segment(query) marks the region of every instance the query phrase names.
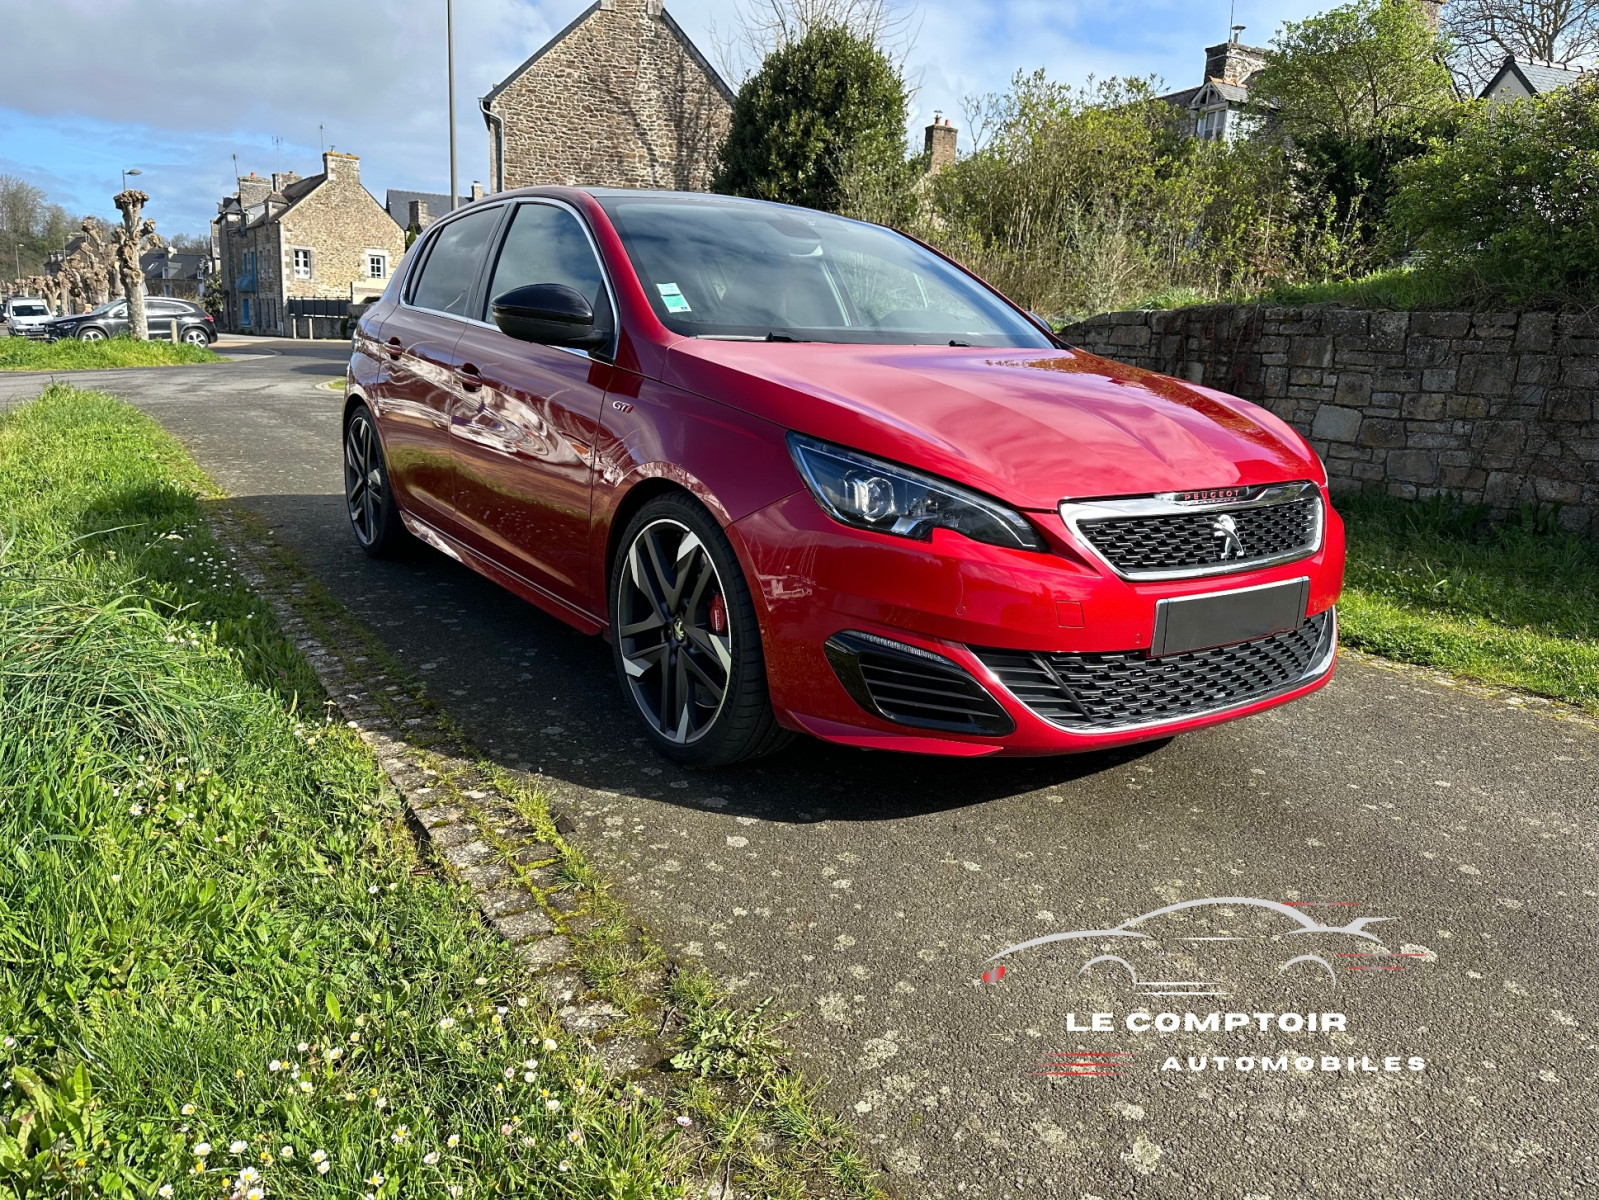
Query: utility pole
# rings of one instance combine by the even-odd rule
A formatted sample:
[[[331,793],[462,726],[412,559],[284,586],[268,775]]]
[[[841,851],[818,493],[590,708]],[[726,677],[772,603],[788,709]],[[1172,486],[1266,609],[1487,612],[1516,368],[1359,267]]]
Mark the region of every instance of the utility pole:
[[[454,211],[458,204],[458,193],[456,147],[453,38],[453,0],[446,0],[448,113],[449,131],[450,180],[450,210]]]

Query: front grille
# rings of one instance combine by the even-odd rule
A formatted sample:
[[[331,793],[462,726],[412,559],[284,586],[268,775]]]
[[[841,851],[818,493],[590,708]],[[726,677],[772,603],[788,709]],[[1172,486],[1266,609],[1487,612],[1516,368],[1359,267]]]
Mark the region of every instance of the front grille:
[[[1279,560],[1314,551],[1319,535],[1321,511],[1319,497],[1313,496],[1291,502],[1219,511],[1211,509],[1169,514],[1080,521],[1077,529],[1116,570],[1124,575],[1201,568],[1247,568],[1264,559]],[[1228,517],[1237,536],[1234,543],[1218,529],[1218,517]]]
[[[1303,683],[1331,655],[1336,628],[1334,610],[1329,609],[1304,621],[1297,629],[1233,645],[1152,658],[1140,651],[1076,654],[977,649],[973,652],[1020,702],[1044,720],[1063,728],[1087,732],[1180,720],[1265,698]]]
[[[847,691],[863,708],[898,724],[934,730],[1001,736],[1014,731],[1014,721],[988,692],[960,666],[942,657],[868,634],[845,632],[828,639],[824,652]]]

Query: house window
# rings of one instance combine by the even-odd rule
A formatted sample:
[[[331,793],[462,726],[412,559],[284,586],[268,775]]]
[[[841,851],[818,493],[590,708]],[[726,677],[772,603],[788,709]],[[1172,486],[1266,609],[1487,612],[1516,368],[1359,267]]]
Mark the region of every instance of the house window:
[[[387,256],[380,253],[369,253],[367,265],[368,277],[372,279],[379,279],[384,278],[387,272]]]
[[[310,249],[297,248],[293,250],[293,276],[297,279],[310,279],[312,272],[312,258]]]
[[[241,304],[242,308],[241,321],[241,326],[248,327],[252,326],[251,300],[248,298],[243,298]]]

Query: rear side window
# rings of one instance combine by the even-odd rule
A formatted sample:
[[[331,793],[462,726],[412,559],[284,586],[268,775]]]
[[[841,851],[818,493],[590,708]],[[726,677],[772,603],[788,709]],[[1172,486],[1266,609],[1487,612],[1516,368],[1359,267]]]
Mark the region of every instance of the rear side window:
[[[487,245],[501,215],[499,206],[456,219],[440,230],[426,259],[422,265],[420,278],[412,290],[411,303],[417,307],[464,317]]]
[[[566,209],[546,204],[519,205],[497,262],[486,298],[488,302],[518,287],[536,284],[562,284],[583,294],[597,315],[606,311],[603,276],[598,261],[578,218]]]

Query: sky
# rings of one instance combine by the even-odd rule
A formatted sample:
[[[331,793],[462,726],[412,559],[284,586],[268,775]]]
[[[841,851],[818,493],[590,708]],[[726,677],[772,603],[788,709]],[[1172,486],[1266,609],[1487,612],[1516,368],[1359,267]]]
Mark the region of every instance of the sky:
[[[153,198],[146,212],[165,234],[203,233],[237,171],[317,173],[323,146],[361,156],[362,182],[381,200],[387,187],[447,193],[449,164],[443,0],[0,0],[0,172],[33,182],[75,216],[92,211],[111,218],[123,168],[139,167],[138,186]],[[1265,44],[1282,23],[1326,7],[1329,0],[924,0],[907,8],[915,34],[905,64],[912,95],[910,129],[919,131],[939,109],[960,124],[962,97],[1002,90],[1016,71],[1044,68],[1052,78],[1078,84],[1090,77],[1158,75],[1172,90],[1201,83],[1204,47],[1226,39],[1231,7],[1248,43]],[[487,176],[488,138],[476,101],[587,6],[587,0],[455,0],[457,157],[461,191]],[[714,61],[736,28],[740,0],[667,0],[668,11]]]

